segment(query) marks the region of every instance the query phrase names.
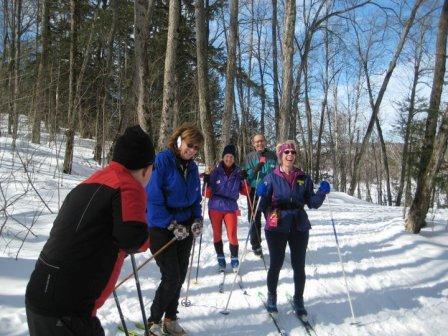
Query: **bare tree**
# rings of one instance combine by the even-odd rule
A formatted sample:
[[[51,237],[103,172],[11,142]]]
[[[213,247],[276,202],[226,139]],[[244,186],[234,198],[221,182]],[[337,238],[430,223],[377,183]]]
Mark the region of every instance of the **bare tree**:
[[[169,17],[167,39],[167,43],[165,59],[163,94],[163,98],[161,118],[160,129],[158,141],[158,148],[161,149],[166,145],[166,142],[172,129],[172,124],[174,112],[176,85],[176,59],[179,29],[180,11],[180,0],[169,0]]]
[[[154,0],[134,0],[134,27],[135,49],[135,75],[136,79],[135,83],[136,87],[136,113],[141,127],[150,134],[153,134],[152,129],[155,125],[152,125],[152,117],[148,108],[149,99],[147,86],[149,81],[148,77],[149,73],[147,56],[149,36],[149,26],[150,14],[152,11]]]
[[[406,230],[413,233],[419,233],[421,229],[425,224],[425,220],[429,207],[430,197],[434,184],[434,177],[439,169],[446,150],[448,131],[448,109],[446,109],[442,117],[442,121],[439,129],[439,133],[436,139],[436,133],[437,123],[446,66],[446,52],[448,29],[448,0],[445,0],[440,16],[436,46],[435,63],[433,81],[426,123],[425,137],[423,144],[416,190],[405,225]]]
[[[291,113],[293,75],[292,70],[293,70],[294,40],[296,9],[296,0],[286,0],[285,5],[284,34],[282,43],[283,53],[282,92],[280,104],[278,123],[279,124],[278,131],[278,140],[283,141],[287,139],[289,134],[289,126],[288,128],[289,117]]]
[[[411,91],[409,99],[409,105],[407,111],[407,117],[403,142],[403,148],[401,162],[400,178],[397,193],[395,205],[400,207],[406,176],[409,171],[408,165],[410,165],[409,158],[409,151],[412,121],[415,115],[415,108],[417,88],[421,74],[421,66],[424,50],[424,40],[427,29],[423,23],[420,27],[418,40],[413,43],[413,59],[414,65],[413,78],[411,86]]]
[[[32,132],[32,143],[40,143],[40,125],[42,118],[46,113],[48,106],[48,91],[47,86],[50,40],[50,22],[49,0],[42,0],[41,3],[42,30],[41,41],[41,56],[39,64],[38,74],[36,88],[36,103],[34,109]]]
[[[358,180],[359,173],[361,166],[361,162],[365,153],[368,142],[374,127],[383,97],[402,50],[410,29],[414,21],[418,9],[424,0],[416,0],[411,11],[410,15],[405,24],[398,43],[393,56],[390,62],[384,78],[382,84],[372,108],[372,114],[365,134],[362,141],[361,147],[355,158],[353,173],[348,193],[353,196]],[[367,65],[366,60],[363,60],[365,74],[367,73],[366,68]],[[358,51],[361,56],[363,52],[359,49],[360,45],[358,42]],[[357,36],[359,42],[359,35],[358,37]]]
[[[212,122],[207,102],[208,93],[207,74],[207,45],[206,18],[203,0],[196,0],[195,5],[196,38],[197,69],[198,89],[198,100],[200,121],[205,140],[204,146],[205,162],[207,166],[212,166],[215,161],[215,147]]]
[[[236,70],[236,54],[238,31],[238,0],[231,0],[230,5],[230,22],[228,42],[226,76],[225,95],[224,108],[222,120],[221,139],[221,149],[229,143],[231,134],[231,125],[233,113],[234,99],[234,85]]]
[[[274,107],[275,115],[274,113],[275,121],[279,120],[279,106],[278,89],[279,85],[278,72],[278,62],[277,39],[277,29],[278,25],[277,16],[277,0],[272,0],[272,21],[271,28],[272,50],[272,57],[273,89],[273,99]],[[277,139],[279,135],[278,128],[278,124],[276,121],[276,137]]]
[[[15,0],[15,12],[14,16],[16,21],[15,22],[15,50],[14,73],[14,79],[13,102],[13,140],[12,145],[15,149],[17,136],[19,119],[18,103],[20,70],[21,48],[22,22],[21,16],[22,14],[22,0]]]

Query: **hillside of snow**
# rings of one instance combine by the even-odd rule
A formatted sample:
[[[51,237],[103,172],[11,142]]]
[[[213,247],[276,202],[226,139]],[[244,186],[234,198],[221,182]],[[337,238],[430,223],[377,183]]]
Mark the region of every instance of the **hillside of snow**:
[[[327,200],[319,210],[307,210],[312,224],[307,258],[305,300],[311,320],[317,335],[413,335],[444,335],[448,327],[448,211],[441,210],[429,215],[430,224],[419,236],[405,233],[401,208],[373,205],[339,192],[332,192],[329,197],[340,246],[357,325],[352,325],[352,317],[330,217],[329,204]],[[62,166],[64,146],[62,137],[51,143],[45,142],[40,146],[29,144],[25,134],[17,143],[18,151],[12,150],[10,137],[0,137],[0,309],[0,336],[28,336],[24,303],[24,291],[36,259],[47,238],[58,209],[68,191],[99,167],[91,159],[94,142],[90,140],[76,139],[73,175],[60,175],[58,167]],[[258,292],[266,293],[266,273],[262,260],[250,251],[241,266],[242,281],[246,294],[236,285],[229,304],[230,315],[220,314],[226,305],[234,274],[227,274],[224,293],[217,292],[221,276],[217,273],[215,253],[212,242],[210,223],[206,214],[197,284],[195,280],[198,246],[196,245],[189,297],[191,307],[179,306],[180,323],[192,335],[277,335],[276,329],[258,297]],[[287,255],[279,281],[278,294],[279,324],[290,335],[307,335],[296,319],[285,296],[293,291],[292,269]],[[128,326],[134,328],[133,321],[141,321],[141,314],[134,280],[130,279],[117,292]],[[141,270],[140,277],[147,314],[161,275],[154,261]],[[114,301],[111,297],[99,311],[99,316],[107,335],[125,335],[116,329],[120,319]],[[241,197],[240,202],[241,215],[238,230],[241,256],[248,231],[246,200]],[[122,278],[132,270],[128,258],[122,272]],[[138,264],[150,256],[148,252],[136,257]],[[263,242],[264,251],[268,265],[267,245]],[[228,258],[227,239],[223,239]],[[181,297],[185,296],[186,282]]]

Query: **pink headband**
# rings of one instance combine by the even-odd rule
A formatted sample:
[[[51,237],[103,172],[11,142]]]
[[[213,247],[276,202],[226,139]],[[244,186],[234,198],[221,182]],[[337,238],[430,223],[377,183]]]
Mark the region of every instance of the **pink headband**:
[[[296,150],[295,147],[294,143],[285,143],[281,145],[278,150],[277,153],[279,159],[284,152],[284,151],[289,149],[290,150]]]

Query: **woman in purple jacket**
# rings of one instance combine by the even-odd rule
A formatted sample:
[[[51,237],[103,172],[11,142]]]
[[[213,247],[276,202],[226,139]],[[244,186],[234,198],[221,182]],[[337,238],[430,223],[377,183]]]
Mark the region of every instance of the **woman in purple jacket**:
[[[286,244],[289,244],[292,265],[294,273],[294,303],[296,314],[300,317],[306,316],[307,312],[304,307],[303,296],[305,281],[305,259],[311,225],[304,208],[305,204],[310,208],[319,208],[325,199],[325,195],[330,192],[330,186],[327,181],[322,181],[318,191],[314,193],[312,180],[309,176],[294,166],[297,155],[295,141],[289,140],[276,146],[279,164],[257,187],[257,195],[263,198],[260,203],[260,209],[265,212],[267,219],[265,229],[265,233],[270,255],[270,265],[267,277],[268,296],[267,307],[269,312],[277,312],[276,299],[279,274],[284,261]]]
[[[230,144],[225,147],[222,156],[222,160],[213,171],[210,175],[204,175],[204,181],[207,185],[206,197],[211,198],[208,204],[209,210],[209,216],[211,221],[213,233],[213,239],[219,267],[222,272],[226,267],[226,262],[223,249],[222,234],[222,226],[223,220],[226,227],[227,234],[231,256],[231,265],[234,270],[239,266],[238,253],[237,218],[239,211],[237,201],[240,193],[247,196],[250,189],[245,179],[247,176],[246,172],[235,165],[236,150],[234,145]]]

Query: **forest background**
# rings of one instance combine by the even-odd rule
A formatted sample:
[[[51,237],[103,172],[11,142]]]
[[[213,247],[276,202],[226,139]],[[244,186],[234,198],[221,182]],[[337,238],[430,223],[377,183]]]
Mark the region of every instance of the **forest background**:
[[[170,132],[184,121],[197,123],[205,134],[205,146],[197,159],[210,167],[220,159],[223,146],[231,142],[238,146],[240,163],[251,149],[251,137],[258,132],[264,133],[272,149],[279,140],[294,139],[300,145],[299,166],[317,181],[328,178],[335,189],[375,203],[392,206],[405,205],[406,230],[417,234],[424,225],[428,210],[448,205],[448,167],[445,155],[448,135],[448,109],[443,95],[448,24],[448,0],[198,0],[194,1],[166,0],[0,0],[0,109],[14,148],[25,142],[40,143],[44,141],[65,147],[64,174],[72,173],[74,135],[95,139],[94,159],[101,164],[107,163],[116,138],[128,125],[139,123],[153,138],[159,149],[163,149]],[[63,143],[56,143],[61,129],[66,133]],[[40,138],[43,130],[50,133],[49,140]],[[19,134],[30,134],[21,140]],[[18,132],[25,128],[30,132]]]

